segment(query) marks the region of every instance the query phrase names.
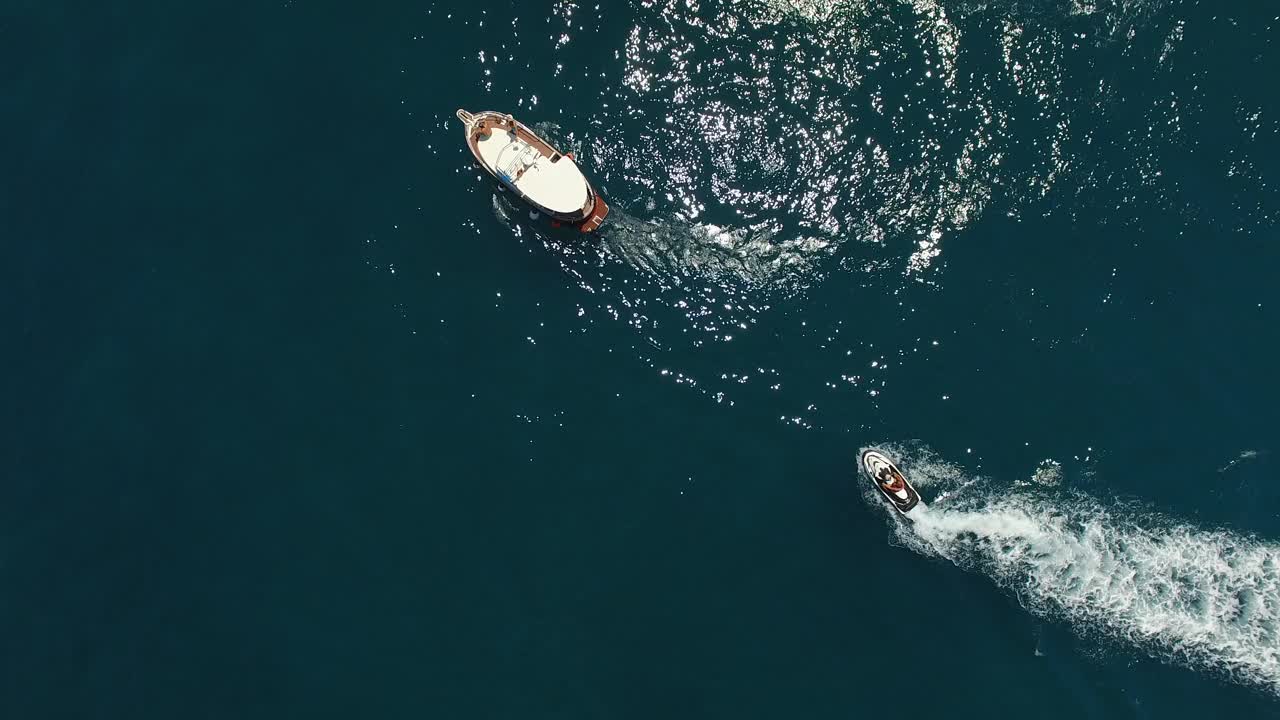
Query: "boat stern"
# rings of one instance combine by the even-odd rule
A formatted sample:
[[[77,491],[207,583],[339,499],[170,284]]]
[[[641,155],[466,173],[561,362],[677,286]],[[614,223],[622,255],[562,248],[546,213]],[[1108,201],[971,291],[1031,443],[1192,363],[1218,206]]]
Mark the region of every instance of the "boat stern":
[[[609,207],[597,194],[594,199],[594,204],[586,220],[578,228],[584,233],[588,233],[596,231],[604,221],[609,213]]]

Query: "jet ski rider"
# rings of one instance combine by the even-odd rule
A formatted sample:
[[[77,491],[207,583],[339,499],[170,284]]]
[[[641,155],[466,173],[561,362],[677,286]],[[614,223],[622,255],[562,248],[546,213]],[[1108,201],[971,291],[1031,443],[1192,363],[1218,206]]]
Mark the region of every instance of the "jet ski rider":
[[[896,494],[904,489],[904,480],[888,466],[882,466],[877,474],[877,479],[886,491]]]

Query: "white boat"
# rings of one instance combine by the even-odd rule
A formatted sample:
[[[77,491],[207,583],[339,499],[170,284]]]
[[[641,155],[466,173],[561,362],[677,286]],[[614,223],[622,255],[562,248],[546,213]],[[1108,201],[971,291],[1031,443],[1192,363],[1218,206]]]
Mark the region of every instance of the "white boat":
[[[530,129],[509,115],[491,111],[472,113],[460,108],[455,115],[463,122],[467,145],[481,166],[499,181],[535,208],[557,221],[578,226],[584,232],[595,231],[610,211],[575,162],[572,153],[562,154]]]
[[[920,497],[904,476],[887,456],[875,450],[867,450],[862,454],[861,461],[862,468],[872,483],[886,498],[894,508],[904,515],[918,504]]]

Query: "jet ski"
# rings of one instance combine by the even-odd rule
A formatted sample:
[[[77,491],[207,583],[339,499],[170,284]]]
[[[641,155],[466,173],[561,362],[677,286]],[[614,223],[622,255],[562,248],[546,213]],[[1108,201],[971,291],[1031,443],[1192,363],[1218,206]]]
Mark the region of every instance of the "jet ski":
[[[866,450],[861,457],[861,467],[877,490],[881,492],[897,511],[905,515],[909,511],[916,506],[920,499],[919,495],[889,458],[877,450]]]

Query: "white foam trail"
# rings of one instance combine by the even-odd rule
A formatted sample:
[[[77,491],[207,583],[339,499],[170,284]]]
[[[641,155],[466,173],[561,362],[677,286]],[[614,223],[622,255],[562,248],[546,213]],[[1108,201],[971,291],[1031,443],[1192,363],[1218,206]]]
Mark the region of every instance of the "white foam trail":
[[[1280,646],[1277,631],[1280,614],[1280,546],[1226,531],[1209,531],[1155,517],[1109,512],[1090,498],[1006,495],[990,505],[921,507],[910,515],[915,522],[894,524],[903,543],[922,553],[943,557],[964,568],[982,572],[1018,594],[1025,607],[1042,614],[1065,617],[1084,633],[1099,631],[1127,640],[1165,660],[1201,669],[1215,670],[1280,694]]]
[[[815,236],[804,236],[784,239],[777,228],[765,223],[731,228],[672,219],[663,221],[643,221],[630,216],[620,209],[613,209],[607,231],[602,230],[601,237],[612,253],[629,264],[664,279],[692,278],[743,289],[769,289],[789,293],[817,280],[816,267],[820,260],[830,255],[831,242]]]

